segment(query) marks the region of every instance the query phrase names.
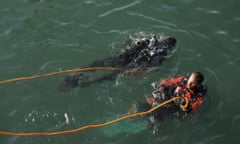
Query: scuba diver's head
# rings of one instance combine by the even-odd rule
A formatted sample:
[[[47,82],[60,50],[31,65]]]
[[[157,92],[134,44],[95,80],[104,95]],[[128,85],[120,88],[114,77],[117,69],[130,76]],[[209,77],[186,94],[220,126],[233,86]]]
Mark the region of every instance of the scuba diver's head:
[[[144,48],[148,46],[149,42],[150,42],[148,38],[142,38],[140,39],[135,39],[135,42],[134,43],[136,47],[140,47]]]
[[[177,40],[173,37],[166,37],[161,35],[149,34],[151,35],[143,34],[137,34],[132,37],[130,37],[130,40],[128,45],[128,49],[132,49],[136,51],[136,52],[140,51],[144,49],[151,50],[156,50],[163,49],[161,50],[170,49],[174,47],[175,47]]]
[[[119,54],[120,62],[124,63],[124,66],[127,65],[127,67],[149,67],[160,66],[162,62],[168,54],[168,51],[173,49],[176,44],[176,39],[172,37],[166,37],[162,35],[159,35],[139,33],[134,35],[130,37],[130,39],[127,43],[126,47],[124,49],[123,48]]]
[[[187,82],[187,87],[192,90],[197,88],[201,86],[203,81],[204,81],[204,75],[200,72],[193,72],[190,76]]]

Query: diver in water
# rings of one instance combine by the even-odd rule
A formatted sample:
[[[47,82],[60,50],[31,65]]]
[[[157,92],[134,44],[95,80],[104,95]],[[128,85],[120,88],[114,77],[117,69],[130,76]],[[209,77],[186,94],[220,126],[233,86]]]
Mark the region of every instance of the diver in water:
[[[165,79],[160,82],[158,81],[151,84],[153,86],[154,90],[151,96],[147,98],[146,102],[134,105],[135,108],[131,108],[131,112],[130,110],[129,113],[133,113],[137,112],[146,111],[167,100],[177,96],[181,98],[174,101],[158,109],[152,113],[150,117],[150,121],[154,124],[157,122],[163,121],[174,117],[185,117],[192,114],[194,112],[201,106],[204,100],[204,96],[206,95],[207,89],[205,84],[203,84],[204,79],[204,75],[200,72],[194,72],[189,76],[182,76],[171,78]]]
[[[116,55],[102,60],[96,61],[89,65],[88,67],[117,67],[123,69],[129,69],[138,68],[142,69],[152,67],[156,67],[160,66],[162,62],[168,54],[168,50],[171,50],[176,44],[176,39],[172,37],[164,37],[160,36],[158,37],[155,35],[147,35],[141,34],[143,35],[137,35],[134,37],[130,38],[130,39],[125,48],[123,49],[117,54]],[[116,71],[109,74],[105,75],[103,75],[95,74],[91,72],[85,73],[77,73],[67,76],[64,80],[63,86],[66,88],[73,88],[79,86],[86,86],[92,83],[101,81],[106,80],[114,80],[119,72],[123,72],[125,71],[120,71],[116,72]]]

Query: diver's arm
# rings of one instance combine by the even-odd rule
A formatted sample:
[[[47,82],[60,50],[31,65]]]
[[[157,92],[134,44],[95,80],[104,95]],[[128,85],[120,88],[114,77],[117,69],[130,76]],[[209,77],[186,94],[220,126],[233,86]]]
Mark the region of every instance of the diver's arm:
[[[160,88],[163,89],[166,87],[173,86],[177,86],[177,84],[181,82],[184,78],[183,76],[179,76],[181,77],[171,78],[165,79],[160,82]]]
[[[195,111],[202,105],[203,101],[203,97],[202,96],[198,97],[192,104],[191,107],[192,111]]]
[[[95,74],[91,75],[92,76],[82,82],[82,84],[87,85],[91,84],[92,83],[100,82],[106,80],[114,80],[118,73],[119,72],[113,72],[113,73],[106,75]]]
[[[107,75],[100,74],[90,73],[87,75],[81,73],[72,75],[70,75],[66,77],[65,78],[62,84],[63,91],[64,90],[68,90],[70,88],[74,88],[78,86],[84,87],[89,85],[93,83],[100,82],[106,80],[114,80],[118,73],[119,72],[113,72]]]
[[[201,86],[198,91],[199,91],[197,95],[199,96],[192,102],[192,103],[191,107],[193,111],[195,111],[203,104],[204,100],[204,96],[206,95],[207,91],[207,87],[205,84]]]

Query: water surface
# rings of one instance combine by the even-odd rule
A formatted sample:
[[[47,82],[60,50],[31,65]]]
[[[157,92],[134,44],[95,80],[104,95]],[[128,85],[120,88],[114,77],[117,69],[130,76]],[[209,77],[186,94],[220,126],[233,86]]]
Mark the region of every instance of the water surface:
[[[238,106],[239,101],[240,65],[240,52],[239,48],[240,40],[239,32],[240,16],[238,8],[240,2],[236,0],[225,1],[221,0],[206,1],[194,0],[171,1],[139,0],[111,1],[107,0],[74,0],[70,1],[64,0],[22,0],[18,1],[1,1],[0,10],[0,81],[16,77],[27,76],[86,66],[96,60],[111,56],[121,49],[129,36],[137,32],[154,33],[176,37],[178,42],[175,52],[165,60],[158,72],[154,73],[144,73],[130,79],[119,76],[116,81],[95,84],[85,88],[76,88],[69,92],[62,92],[59,87],[61,80],[67,74],[0,85],[0,94],[2,99],[0,103],[0,131],[24,132],[41,131],[58,131],[76,128],[87,124],[100,123],[125,113],[131,104],[135,101],[144,101],[145,97],[150,94],[152,90],[150,84],[154,81],[168,77],[189,73],[193,71],[200,71],[204,73],[208,87],[208,102],[201,111],[190,118],[181,121],[177,120],[172,120],[161,125],[157,134],[152,134],[153,128],[138,129],[134,121],[130,121],[119,123],[120,128],[116,125],[104,128],[87,130],[82,132],[64,135],[39,137],[22,137],[0,136],[0,143],[9,144],[28,144],[32,143],[37,144],[48,143],[75,144],[79,143],[90,144],[103,143],[128,144],[136,143],[141,144],[170,143],[215,144],[236,143],[240,142],[240,114]],[[113,132],[106,133],[106,129]]]

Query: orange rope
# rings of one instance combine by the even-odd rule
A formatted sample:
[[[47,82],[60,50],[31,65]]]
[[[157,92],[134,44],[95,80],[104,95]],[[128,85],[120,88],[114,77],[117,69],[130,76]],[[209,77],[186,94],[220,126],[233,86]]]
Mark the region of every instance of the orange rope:
[[[17,136],[46,136],[59,135],[64,134],[73,133],[81,131],[92,128],[102,127],[108,125],[121,121],[127,119],[142,115],[144,115],[148,114],[165,105],[175,100],[181,98],[179,97],[174,97],[170,99],[165,101],[164,102],[149,110],[148,111],[135,113],[123,116],[118,118],[104,123],[88,125],[78,128],[70,130],[61,131],[53,132],[38,132],[20,133],[14,132],[0,131],[0,135]]]
[[[90,67],[88,68],[80,68],[67,70],[63,70],[55,72],[48,73],[36,75],[26,77],[22,77],[10,79],[6,80],[0,81],[0,85],[3,84],[9,83],[12,82],[20,81],[25,80],[29,80],[37,78],[51,76],[64,73],[73,72],[85,71],[96,70],[104,70],[102,69],[109,70],[113,70],[117,71],[121,70],[121,68],[107,67]]]
[[[189,101],[187,97],[184,97],[185,103],[180,104],[180,108],[184,110],[185,108],[186,110],[189,105]]]

